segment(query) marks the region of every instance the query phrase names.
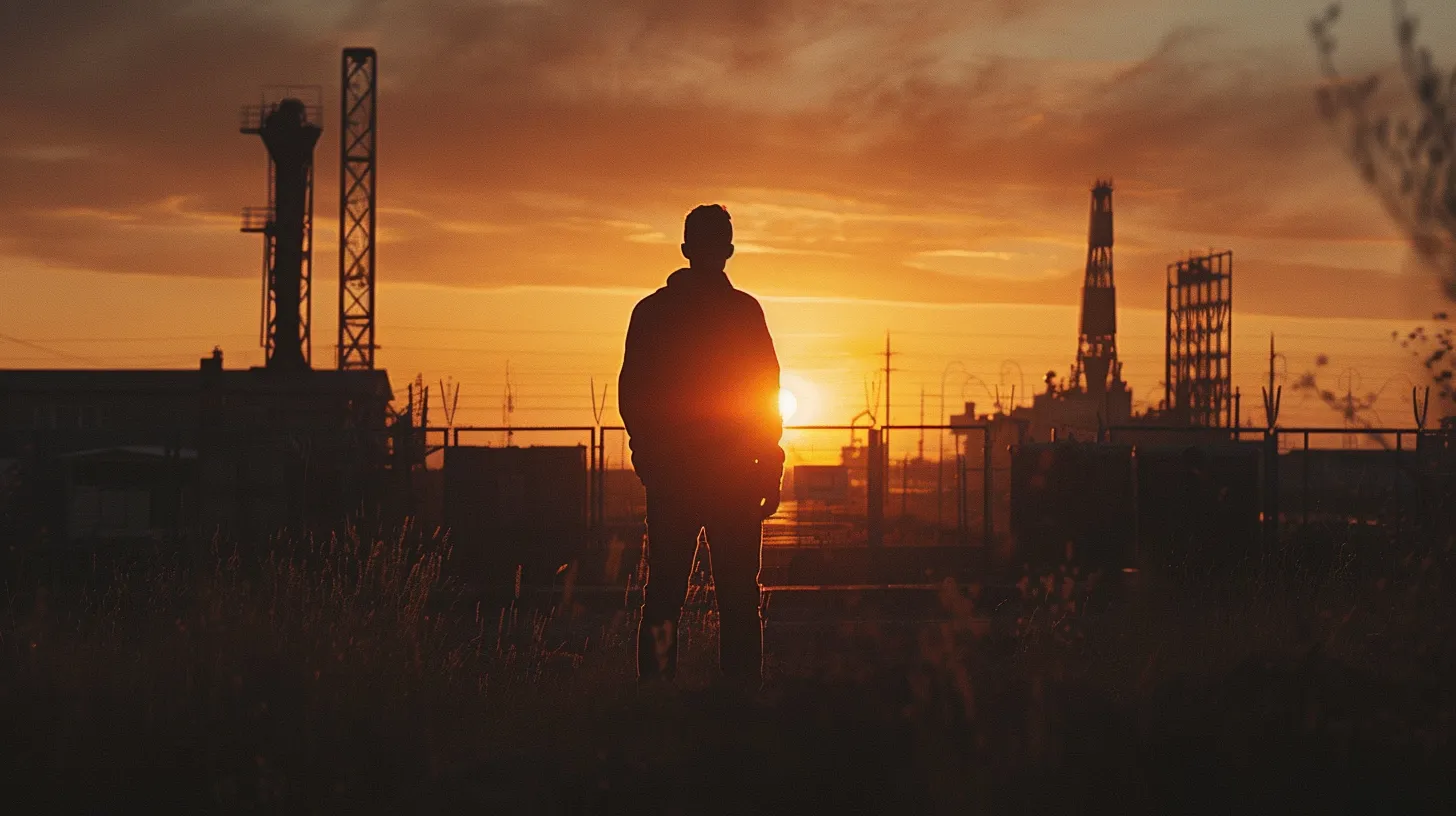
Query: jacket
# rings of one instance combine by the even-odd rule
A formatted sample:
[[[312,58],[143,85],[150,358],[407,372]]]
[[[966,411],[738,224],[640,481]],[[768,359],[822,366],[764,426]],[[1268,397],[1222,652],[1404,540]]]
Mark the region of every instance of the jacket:
[[[724,272],[680,269],[668,277],[667,284],[638,303],[632,314],[618,386],[619,409],[629,435],[633,467],[647,488],[673,485],[751,487],[761,496],[778,489],[785,455],[779,445],[783,429],[778,400],[780,368],[760,304],[754,297],[733,287]]]

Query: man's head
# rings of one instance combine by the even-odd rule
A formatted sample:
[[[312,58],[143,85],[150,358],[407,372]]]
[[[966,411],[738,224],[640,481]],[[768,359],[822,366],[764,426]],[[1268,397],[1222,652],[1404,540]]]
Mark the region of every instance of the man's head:
[[[684,227],[684,239],[681,247],[683,255],[696,267],[721,269],[724,264],[734,253],[732,223],[728,211],[719,204],[697,206],[686,217]]]

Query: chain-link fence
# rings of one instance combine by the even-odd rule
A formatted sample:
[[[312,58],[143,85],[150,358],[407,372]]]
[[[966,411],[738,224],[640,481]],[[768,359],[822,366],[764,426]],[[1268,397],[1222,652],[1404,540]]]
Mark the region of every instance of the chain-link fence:
[[[790,426],[782,436],[786,457],[781,507],[764,526],[765,583],[795,583],[823,572],[821,561],[855,564],[876,552],[899,552],[887,560],[928,564],[941,552],[973,552],[1003,563],[1068,560],[1108,567],[1175,561],[1199,549],[1243,553],[1293,531],[1321,530],[1355,534],[1371,529],[1390,539],[1434,525],[1437,498],[1449,483],[1450,433],[1440,429],[1215,429],[1135,426],[1105,429],[1095,442],[1027,443],[1015,425],[983,424],[958,426]],[[583,551],[615,553],[612,563],[634,561],[645,530],[646,493],[632,468],[627,436],[622,426],[474,427],[426,431],[427,459],[437,471],[453,447],[535,450],[508,467],[503,459],[481,467],[519,469],[529,459],[556,456],[549,451],[575,450],[557,465],[581,476],[517,487],[503,500],[558,521],[579,516]],[[442,471],[436,494],[461,497],[447,482],[456,477]],[[531,491],[550,493],[547,500],[527,499]]]

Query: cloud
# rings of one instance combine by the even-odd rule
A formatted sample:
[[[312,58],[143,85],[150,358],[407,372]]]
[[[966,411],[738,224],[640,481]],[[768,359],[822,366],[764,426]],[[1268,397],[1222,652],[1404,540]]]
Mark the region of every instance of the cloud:
[[[1197,25],[1177,28],[1141,59],[1093,62],[997,49],[990,34],[1071,19],[1094,5],[1040,0],[864,0],[850,4],[764,0],[695,4],[658,0],[552,0],[476,3],[461,0],[198,4],[184,0],[11,4],[0,21],[0,114],[11,130],[0,156],[0,245],[13,256],[102,271],[256,277],[257,241],[228,225],[238,210],[264,196],[265,155],[257,139],[236,133],[236,110],[266,83],[323,82],[326,134],[318,152],[318,237],[323,247],[336,205],[334,78],[341,45],[372,42],[381,55],[380,150],[380,271],[391,279],[469,285],[647,286],[680,261],[675,247],[683,212],[704,200],[728,203],[741,239],[734,279],[782,295],[886,297],[894,290],[955,301],[1024,299],[1073,301],[1086,220],[1088,182],[1110,173],[1116,180],[1120,258],[1144,264],[1119,279],[1149,285],[1153,304],[1161,267],[1193,232],[1311,242],[1391,239],[1379,209],[1363,197],[1314,113],[1304,59],[1235,45],[1219,30]],[[977,256],[1017,242],[1039,242],[1042,258]]]
[[[35,144],[6,147],[0,150],[0,154],[10,159],[21,161],[43,163],[54,163],[84,160],[95,157],[95,149],[86,146],[62,144]]]
[[[851,257],[850,253],[838,251],[781,247],[741,241],[735,241],[735,255],[747,255],[788,255],[811,256],[834,258],[844,258]]]
[[[988,259],[1002,261],[1009,261],[1016,257],[1016,253],[978,250],[947,249],[923,252],[917,254],[922,258]]]
[[[949,276],[997,280],[1018,281],[1057,280],[1071,277],[1073,269],[1046,266],[1046,258],[1029,257],[1010,252],[957,249],[944,249],[921,252],[904,261],[905,266]]]

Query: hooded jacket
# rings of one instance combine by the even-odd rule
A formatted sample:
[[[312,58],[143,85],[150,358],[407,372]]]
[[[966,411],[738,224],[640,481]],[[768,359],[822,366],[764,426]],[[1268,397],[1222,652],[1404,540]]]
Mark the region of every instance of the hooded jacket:
[[[629,434],[633,467],[649,489],[676,484],[700,488],[712,485],[750,485],[762,494],[778,488],[784,456],[779,444],[783,428],[778,402],[780,368],[761,307],[753,296],[734,288],[724,272],[680,269],[669,276],[666,285],[639,302],[631,316],[618,390],[619,409]]]

